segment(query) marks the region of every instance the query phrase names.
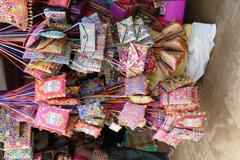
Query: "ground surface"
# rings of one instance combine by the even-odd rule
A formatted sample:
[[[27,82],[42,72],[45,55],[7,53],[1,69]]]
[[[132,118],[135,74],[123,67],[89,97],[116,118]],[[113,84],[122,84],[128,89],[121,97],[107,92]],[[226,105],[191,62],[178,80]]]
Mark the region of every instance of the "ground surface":
[[[207,68],[206,73],[201,83],[201,94],[202,106],[208,111],[209,117],[207,130],[208,134],[206,138],[203,139],[198,143],[187,142],[180,145],[175,153],[173,160],[240,160],[240,0],[188,0],[189,2],[187,12],[187,21],[192,22],[193,20],[201,22],[216,22],[217,26],[217,30],[216,45],[212,53],[210,62]]]

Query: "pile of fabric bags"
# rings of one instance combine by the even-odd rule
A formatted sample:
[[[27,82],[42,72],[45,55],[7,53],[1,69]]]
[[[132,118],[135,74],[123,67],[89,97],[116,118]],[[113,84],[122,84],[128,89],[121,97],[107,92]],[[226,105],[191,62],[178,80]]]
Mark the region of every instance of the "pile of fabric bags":
[[[117,132],[124,126],[133,131],[139,128],[147,132],[151,131],[153,139],[163,142],[175,147],[183,140],[199,141],[205,134],[204,130],[207,118],[206,113],[201,111],[200,100],[198,95],[199,89],[196,84],[198,79],[203,75],[211,50],[214,44],[213,40],[216,32],[215,26],[195,23],[192,25],[184,26],[183,22],[186,0],[173,1],[159,0],[119,0],[115,1],[107,0],[93,1],[87,0],[48,0],[44,1],[32,0],[0,0],[1,23],[0,34],[0,53],[22,71],[29,83],[15,90],[0,96],[0,105],[16,123],[21,122],[27,126],[41,129],[61,135],[71,137],[76,132],[83,132],[96,138],[101,137],[101,131],[104,125]],[[32,152],[28,150],[20,150],[16,144],[15,147],[23,154],[18,154],[19,158],[26,152]],[[16,155],[6,152],[5,157],[17,159]],[[208,32],[212,30],[212,36],[204,36],[203,32]],[[7,132],[7,125],[2,129]],[[32,157],[23,157],[30,160]],[[30,137],[30,131],[26,136]]]

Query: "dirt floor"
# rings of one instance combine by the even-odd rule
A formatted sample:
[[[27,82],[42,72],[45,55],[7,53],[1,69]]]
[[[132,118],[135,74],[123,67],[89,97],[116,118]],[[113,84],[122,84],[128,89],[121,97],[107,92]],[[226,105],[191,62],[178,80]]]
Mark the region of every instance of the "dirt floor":
[[[217,30],[216,45],[211,55],[211,60],[207,67],[206,73],[201,82],[201,93],[202,107],[207,110],[209,115],[207,131],[208,135],[198,143],[187,142],[180,144],[180,145],[175,153],[173,160],[240,160],[240,81],[240,0],[188,0],[189,2],[187,12],[187,22],[192,22],[194,21],[216,23],[217,25]]]

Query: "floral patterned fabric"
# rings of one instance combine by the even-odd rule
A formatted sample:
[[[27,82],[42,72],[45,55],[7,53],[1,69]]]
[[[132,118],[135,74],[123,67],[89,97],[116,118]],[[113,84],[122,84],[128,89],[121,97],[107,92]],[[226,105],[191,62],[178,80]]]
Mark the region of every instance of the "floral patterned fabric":
[[[175,118],[174,123],[174,127],[184,128],[189,129],[198,129],[196,128],[200,129],[204,128],[205,124],[206,116],[205,112],[200,112],[198,113],[181,114],[178,114]]]
[[[152,50],[150,50],[147,57],[146,56],[145,69],[144,68],[145,72],[152,72],[156,71],[157,67],[157,65],[155,57],[153,52],[150,51]]]
[[[181,140],[169,134],[160,128],[161,129],[157,129],[159,130],[154,134],[153,139],[157,139],[158,141],[167,143],[167,144],[172,146],[175,147],[181,142]]]
[[[18,137],[20,137],[19,132],[20,134],[19,130],[20,132],[20,123],[13,120],[8,116],[5,116],[5,138],[12,137],[20,138]],[[7,115],[9,115],[8,113]]]
[[[20,29],[24,31],[26,31],[28,27],[28,20],[26,20],[28,17],[28,7],[27,0],[0,0],[0,22],[11,24]]]
[[[196,88],[191,86],[192,87],[186,87],[177,89],[169,93],[165,92],[160,96],[160,103],[164,105],[168,105],[183,104],[189,104],[198,103],[199,99],[197,95],[198,92]]]
[[[59,65],[55,63],[49,62],[45,62],[37,60],[39,61],[35,61],[31,60],[27,67],[33,69],[39,70],[43,72],[45,72],[51,74],[55,69],[59,67]]]
[[[21,123],[18,131],[20,132],[19,138],[18,136],[13,136],[15,135],[5,137],[4,146],[5,149],[14,149],[18,148],[19,149],[26,148],[30,148],[32,145],[32,133],[31,126],[25,123]]]
[[[27,66],[24,70],[24,73],[27,73],[31,75],[37,79],[41,80],[45,78],[46,78],[46,77],[48,73],[40,70],[28,67]]]
[[[148,45],[136,44],[130,43],[129,51],[128,56],[126,70],[126,74],[128,78],[137,76],[138,75],[142,73],[143,73],[145,66],[146,57],[148,50],[149,46]]]
[[[176,76],[170,79],[168,79],[160,83],[159,85],[164,88],[167,92],[170,92],[178,88],[188,85],[192,85],[194,82],[191,77],[189,77],[182,75],[178,75],[180,76]]]
[[[95,79],[83,82],[80,86],[80,92],[81,96],[90,95],[88,94],[96,93],[104,89],[104,81],[100,79],[97,78]]]
[[[123,44],[129,43],[135,40],[136,39],[136,35],[134,29],[133,21],[132,17],[128,17],[130,18],[125,19],[122,21],[117,23],[118,32],[120,40],[120,43],[125,43]]]
[[[104,114],[102,110],[102,106],[101,106],[100,102],[95,102],[97,103],[94,103],[86,105],[82,105],[77,107],[79,114],[81,120],[94,118],[95,117],[104,117]]]
[[[134,78],[130,78],[125,80],[125,95],[143,95],[147,94],[147,80],[145,76],[144,75],[140,75],[140,76]]]
[[[133,130],[135,130],[138,126],[138,124],[142,122],[144,119],[145,111],[145,107],[144,105],[140,105],[129,103],[127,102],[124,107],[120,114],[119,119],[119,124],[124,125],[128,127]]]
[[[4,128],[5,132],[4,137],[4,151],[5,149],[4,158],[7,159],[32,159],[32,133],[31,126],[28,124],[24,123],[20,123],[10,118],[8,112],[5,117],[5,123]]]
[[[191,140],[197,142],[204,136],[207,134],[200,132],[198,132],[194,131],[185,129],[175,128],[170,132],[170,134],[171,136],[179,138],[183,140]]]
[[[0,108],[0,142],[3,142],[4,141],[5,129],[4,130],[5,126],[5,110],[2,108]]]
[[[27,39],[25,45],[27,47],[29,47],[33,45],[39,38],[40,37],[36,34],[38,34],[46,27],[49,22],[49,19],[44,20],[42,23],[41,23],[33,30],[31,34]]]
[[[32,149],[28,148],[26,149],[10,149],[6,151],[5,151],[4,155],[5,159],[30,159],[28,160],[32,159]]]
[[[68,105],[72,106],[77,105],[79,104],[79,100],[74,98],[55,98],[47,100],[48,104],[55,105],[68,106]]]

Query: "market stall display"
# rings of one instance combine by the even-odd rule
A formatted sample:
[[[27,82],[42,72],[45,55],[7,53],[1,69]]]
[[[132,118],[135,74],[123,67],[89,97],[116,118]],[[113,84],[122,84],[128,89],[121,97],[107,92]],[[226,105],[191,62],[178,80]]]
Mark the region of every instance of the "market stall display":
[[[17,1],[9,0],[0,0],[0,21],[8,24],[1,24],[0,33],[0,53],[17,67],[25,74],[32,77],[32,82],[0,96],[0,105],[13,121],[30,127],[26,136],[30,139],[31,127],[44,130],[64,136],[71,137],[74,132],[83,132],[96,138],[101,137],[101,131],[104,125],[117,132],[124,126],[133,131],[137,129],[148,130],[152,132],[152,138],[175,147],[183,140],[199,141],[205,134],[204,130],[207,117],[205,112],[200,111],[200,101],[198,95],[199,89],[195,81],[184,73],[188,59],[188,52],[187,35],[182,23],[185,9],[185,0],[169,2],[164,0],[156,1],[142,1],[138,0],[124,1],[120,0],[114,1],[108,0],[94,1],[87,0],[77,1],[65,0],[31,1],[25,0],[19,5]],[[21,158],[30,159],[32,141],[29,140],[24,150],[16,144],[12,144],[14,149],[18,149]],[[11,157],[18,159],[10,150],[5,153],[5,158]],[[8,131],[7,126],[1,126],[1,130]],[[179,13],[175,13],[175,7],[179,7]],[[2,140],[6,137],[1,133]],[[15,8],[16,12],[11,8]]]

